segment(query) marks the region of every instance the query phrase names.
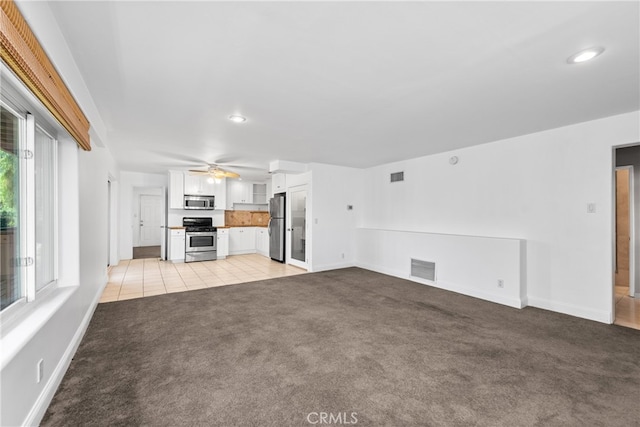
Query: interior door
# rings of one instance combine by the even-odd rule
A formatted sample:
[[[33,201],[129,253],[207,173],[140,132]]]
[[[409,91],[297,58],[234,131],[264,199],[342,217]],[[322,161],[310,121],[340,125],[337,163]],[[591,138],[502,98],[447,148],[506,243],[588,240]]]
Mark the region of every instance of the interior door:
[[[308,269],[307,221],[307,190],[306,186],[294,187],[290,188],[288,192],[287,205],[287,263],[301,268]]]
[[[161,246],[162,206],[162,197],[154,195],[140,195],[140,246]]]

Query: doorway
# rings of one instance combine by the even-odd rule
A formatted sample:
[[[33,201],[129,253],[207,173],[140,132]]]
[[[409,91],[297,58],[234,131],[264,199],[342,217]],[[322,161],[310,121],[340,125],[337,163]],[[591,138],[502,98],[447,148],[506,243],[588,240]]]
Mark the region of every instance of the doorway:
[[[640,231],[639,217],[640,213],[640,175],[640,145],[625,147],[615,149],[615,167],[614,171],[613,206],[614,213],[613,254],[614,323],[620,325],[640,329],[640,287],[639,272],[640,264],[638,260],[640,239],[638,235]]]
[[[287,201],[287,216],[290,225],[287,229],[287,263],[301,268],[308,269],[308,260],[307,219],[307,190],[306,185],[296,187],[292,187],[288,190]]]
[[[616,250],[615,255],[615,280],[616,294],[625,294],[634,297],[633,262],[633,240],[632,236],[633,226],[632,222],[633,212],[632,208],[633,204],[633,181],[634,171],[633,166],[616,167],[615,180],[616,184],[615,199],[616,213],[615,226],[616,230],[615,237],[616,241],[615,246]]]
[[[134,188],[134,218],[133,259],[150,258],[160,258],[162,253],[162,238],[164,210],[162,193],[160,188]]]

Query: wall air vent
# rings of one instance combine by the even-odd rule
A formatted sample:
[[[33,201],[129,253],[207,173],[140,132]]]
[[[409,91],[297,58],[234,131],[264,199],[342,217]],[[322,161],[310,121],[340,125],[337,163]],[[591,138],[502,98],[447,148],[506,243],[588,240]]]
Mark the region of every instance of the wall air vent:
[[[411,276],[421,278],[435,283],[436,274],[435,276],[435,263],[427,261],[414,259],[412,257],[411,262]]]
[[[391,183],[404,181],[404,172],[397,172],[395,173],[391,173],[390,176],[390,181]]]

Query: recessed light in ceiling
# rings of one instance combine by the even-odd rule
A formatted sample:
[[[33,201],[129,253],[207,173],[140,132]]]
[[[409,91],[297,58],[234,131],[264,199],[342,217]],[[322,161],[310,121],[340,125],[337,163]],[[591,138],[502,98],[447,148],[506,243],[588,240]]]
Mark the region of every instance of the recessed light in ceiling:
[[[238,115],[231,115],[230,117],[229,115],[229,120],[230,120],[236,123],[242,123],[246,121],[247,120],[245,117]]]
[[[605,49],[602,47],[594,47],[587,49],[583,50],[571,56],[566,60],[570,64],[580,63],[588,61],[598,56],[603,53]]]

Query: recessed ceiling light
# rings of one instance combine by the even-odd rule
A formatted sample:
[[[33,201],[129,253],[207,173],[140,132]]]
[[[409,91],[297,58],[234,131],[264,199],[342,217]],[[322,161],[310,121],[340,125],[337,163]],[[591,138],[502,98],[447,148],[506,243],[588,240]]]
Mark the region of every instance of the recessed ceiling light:
[[[230,120],[236,123],[242,123],[246,121],[247,120],[245,117],[238,115],[231,115],[230,117],[229,115],[229,120]]]
[[[570,64],[580,63],[588,61],[598,56],[603,53],[605,49],[602,47],[594,47],[587,49],[583,50],[571,56],[566,60]]]

